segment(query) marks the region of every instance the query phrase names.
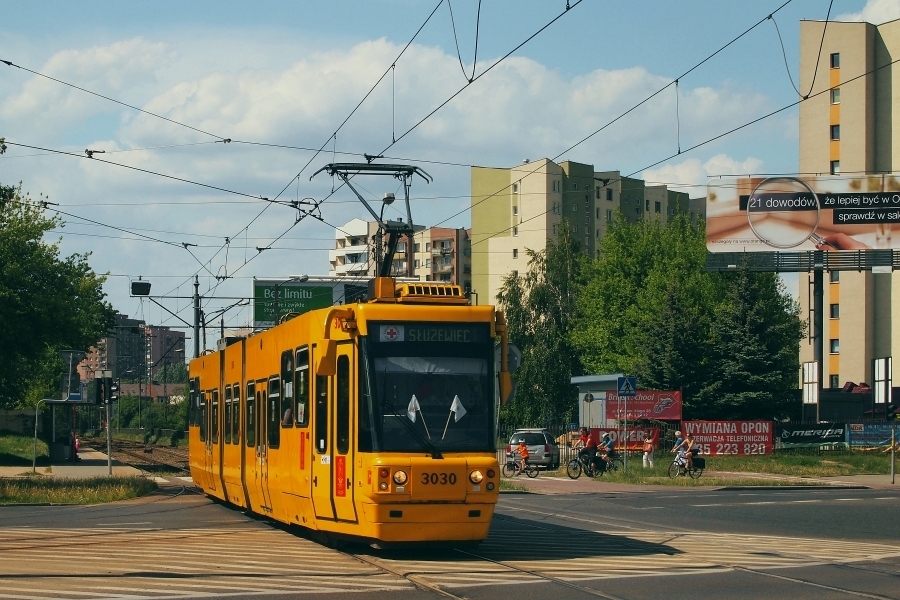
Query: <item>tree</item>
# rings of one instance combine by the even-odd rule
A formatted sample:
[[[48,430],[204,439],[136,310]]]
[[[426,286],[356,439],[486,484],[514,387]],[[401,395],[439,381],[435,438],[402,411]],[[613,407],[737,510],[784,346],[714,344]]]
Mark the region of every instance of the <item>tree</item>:
[[[0,324],[0,408],[31,404],[37,399],[57,391],[58,376],[62,368],[57,352],[62,349],[86,350],[104,335],[112,324],[114,311],[109,303],[104,301],[102,285],[106,278],[94,273],[88,264],[88,254],[74,254],[65,258],[60,257],[59,243],[47,243],[42,240],[44,234],[64,225],[58,217],[46,217],[43,213],[45,199],[33,200],[18,187],[0,185]]]
[[[555,423],[568,423],[575,416],[577,392],[570,382],[571,377],[582,373],[578,356],[570,342],[570,328],[583,263],[586,259],[564,222],[558,242],[548,239],[546,248],[538,252],[528,249],[528,273],[522,276],[515,274],[505,277],[498,297],[498,305],[504,310],[509,328],[510,342],[517,345],[522,352],[522,365],[513,375],[517,387],[515,399],[501,410],[501,419],[509,425],[547,425]]]
[[[178,383],[188,383],[188,368],[186,363],[178,361],[176,363],[167,365],[162,369],[157,372],[154,380],[155,382]]]
[[[749,272],[745,264],[740,272],[719,275],[723,301],[718,305],[712,327],[713,351],[716,357],[714,376],[696,398],[695,407],[711,418],[778,418],[793,412],[796,396],[791,390],[797,387],[799,364],[798,342],[805,336],[805,323],[799,319],[800,309],[774,273]]]

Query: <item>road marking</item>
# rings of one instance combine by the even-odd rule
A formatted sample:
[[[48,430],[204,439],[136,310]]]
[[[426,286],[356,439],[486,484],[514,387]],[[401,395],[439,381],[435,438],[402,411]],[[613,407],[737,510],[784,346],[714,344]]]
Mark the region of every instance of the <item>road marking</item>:
[[[689,506],[696,507],[707,507],[722,506],[725,504],[719,503],[712,503],[708,504],[694,504]]]
[[[858,498],[838,498],[833,500],[837,501],[856,501],[861,500]]]
[[[177,479],[188,482],[193,482],[193,478],[190,476],[178,476]]]
[[[815,503],[823,501],[819,499],[811,499],[809,500],[798,500],[790,501],[793,503]]]
[[[756,502],[752,502],[744,503],[744,505],[765,505],[776,504],[776,502],[774,501],[760,501]]]
[[[169,483],[169,480],[161,477],[154,477],[154,481],[157,483]]]

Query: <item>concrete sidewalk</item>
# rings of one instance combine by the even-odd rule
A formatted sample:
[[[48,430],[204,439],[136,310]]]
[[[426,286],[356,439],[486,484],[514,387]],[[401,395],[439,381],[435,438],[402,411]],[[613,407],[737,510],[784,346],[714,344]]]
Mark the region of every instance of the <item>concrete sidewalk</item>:
[[[36,470],[37,474],[44,476],[75,478],[107,477],[109,473],[107,454],[85,448],[79,451],[80,460],[73,462],[56,463],[49,466],[38,466]],[[0,466],[0,477],[9,477],[26,476],[32,474],[32,467],[28,466]],[[139,476],[143,474],[140,470],[113,460],[112,465],[112,472],[114,476]]]

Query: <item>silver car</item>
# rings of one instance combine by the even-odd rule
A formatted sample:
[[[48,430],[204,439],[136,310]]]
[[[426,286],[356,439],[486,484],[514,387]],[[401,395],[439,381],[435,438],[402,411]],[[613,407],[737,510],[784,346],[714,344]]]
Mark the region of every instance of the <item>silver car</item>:
[[[524,440],[529,452],[529,463],[543,469],[552,470],[559,468],[560,462],[560,450],[551,433],[544,429],[538,428],[534,429],[518,429],[512,434],[506,453],[514,452],[521,440]]]

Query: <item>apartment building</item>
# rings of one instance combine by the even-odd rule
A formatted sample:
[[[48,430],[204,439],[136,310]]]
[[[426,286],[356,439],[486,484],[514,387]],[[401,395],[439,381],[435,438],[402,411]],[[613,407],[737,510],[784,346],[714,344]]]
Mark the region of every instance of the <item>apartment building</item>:
[[[471,171],[472,207],[472,289],[481,295],[482,303],[495,302],[503,277],[528,269],[528,250],[539,251],[545,249],[547,239],[557,239],[563,220],[567,221],[587,254],[594,255],[598,244],[617,212],[631,222],[646,218],[672,219],[676,213],[692,211],[693,220],[705,218],[705,203],[703,199],[691,200],[685,193],[668,190],[665,185],[647,185],[643,180],[621,176],[620,171],[595,171],[595,166],[567,161],[558,164],[546,158],[508,168],[473,167]]]
[[[392,263],[391,275],[397,277],[417,277],[422,281],[438,281],[455,283],[471,290],[471,253],[470,230],[438,227],[427,228],[421,225],[414,225],[413,240],[411,246],[405,238],[398,243]],[[329,276],[354,278],[375,277],[377,268],[375,258],[383,253],[378,247],[378,222],[354,219],[336,229],[335,249],[329,251]]]
[[[810,99],[801,103],[799,116],[800,172],[804,174],[840,174],[854,176],[895,173],[900,169],[900,66],[889,64],[900,58],[900,19],[879,25],[862,22],[830,22],[802,21],[800,25],[800,86],[802,93],[812,89]],[[825,274],[824,295],[824,344],[823,387],[839,388],[847,381],[872,383],[872,359],[900,354],[900,285],[893,274],[850,271],[834,271]],[[812,297],[811,274],[801,274],[799,299],[804,316],[808,315]],[[802,341],[800,350],[801,362],[813,360],[813,346]]]
[[[185,361],[185,332],[176,330],[163,326],[147,326],[143,320],[132,319],[123,314],[116,314],[113,328],[108,335],[98,341],[97,346],[92,346],[78,367],[79,374],[82,380],[90,380],[95,377],[94,372],[102,370],[111,370],[113,378],[125,378],[154,377],[167,365]]]

